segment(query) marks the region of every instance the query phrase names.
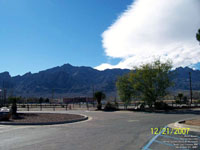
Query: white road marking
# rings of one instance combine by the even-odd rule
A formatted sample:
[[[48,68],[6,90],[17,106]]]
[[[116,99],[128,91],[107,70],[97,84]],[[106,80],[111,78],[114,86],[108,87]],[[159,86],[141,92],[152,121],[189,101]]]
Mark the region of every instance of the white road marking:
[[[139,122],[139,120],[128,120],[128,122]]]
[[[14,130],[21,129],[30,128],[34,126],[10,126],[8,127],[3,127],[5,128],[2,127],[0,131],[0,133],[8,132]],[[6,126],[6,125],[5,124],[5,126]],[[3,130],[2,131],[2,129],[3,129]]]

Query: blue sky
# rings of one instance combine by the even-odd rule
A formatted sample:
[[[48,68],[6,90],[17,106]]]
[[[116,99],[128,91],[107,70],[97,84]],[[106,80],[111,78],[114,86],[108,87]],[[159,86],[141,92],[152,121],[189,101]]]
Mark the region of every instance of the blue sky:
[[[16,0],[0,0],[0,72],[9,71],[12,76],[25,73],[30,71],[33,72],[37,72],[51,67],[58,66],[68,63],[79,66],[89,66],[94,67],[99,65],[104,62],[114,64],[118,63],[120,59],[109,59],[105,54],[102,45],[102,39],[101,35],[133,1],[131,0]]]
[[[18,75],[22,75],[29,71],[33,73],[53,67],[69,63],[75,66],[90,66],[100,70],[111,68],[131,68],[146,63],[152,62],[156,57],[164,61],[169,60],[173,61],[173,68],[189,66],[196,69],[200,69],[200,47],[195,37],[197,31],[200,27],[200,0],[189,0],[191,1],[181,0],[176,1],[170,0],[156,0],[152,1],[142,0],[46,0],[0,0],[0,72],[9,71],[12,76]]]

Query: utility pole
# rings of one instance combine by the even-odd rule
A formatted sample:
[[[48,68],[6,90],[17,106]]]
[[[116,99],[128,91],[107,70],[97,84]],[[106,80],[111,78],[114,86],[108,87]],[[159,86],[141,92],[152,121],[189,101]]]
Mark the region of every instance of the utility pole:
[[[0,90],[0,105],[1,105],[3,97],[3,92],[1,88]]]
[[[52,97],[53,109],[55,112],[55,108],[54,97],[54,89],[52,89]]]
[[[192,92],[192,85],[191,76],[191,72],[189,72],[189,76],[190,86],[190,92],[191,104],[192,104],[193,93]]]
[[[7,95],[7,91],[8,90],[4,89],[4,107],[6,105]]]
[[[52,102],[54,98],[54,89],[52,89]]]
[[[92,85],[92,88],[93,92],[92,90],[93,94],[93,108],[95,105],[94,100],[95,102],[94,97],[94,85]]]
[[[93,94],[93,99],[94,97],[94,85],[92,85],[92,88],[93,92],[92,90]]]

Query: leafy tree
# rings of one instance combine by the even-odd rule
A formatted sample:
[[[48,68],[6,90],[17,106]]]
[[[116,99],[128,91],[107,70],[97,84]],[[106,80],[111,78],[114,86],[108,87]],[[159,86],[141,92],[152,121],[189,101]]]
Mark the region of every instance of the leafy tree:
[[[130,73],[130,81],[132,85],[133,88],[137,91],[139,95],[149,106],[150,107],[159,99],[163,97],[167,94],[166,89],[172,85],[172,83],[170,80],[170,73],[169,73],[172,67],[172,63],[169,61],[163,63],[162,64],[160,60],[156,60],[152,63],[149,63],[135,68],[136,71]]]
[[[103,109],[102,108],[101,100],[105,98],[106,96],[102,91],[98,91],[94,93],[94,97],[97,101],[98,105],[97,103],[97,109],[99,110]]]
[[[196,35],[196,38],[199,42],[200,45],[200,29],[199,29]]]
[[[118,92],[118,94],[121,100],[124,104],[125,109],[127,109],[127,106],[130,104],[132,95],[133,95],[133,91],[134,91],[130,81],[129,80],[129,74],[126,74],[126,75],[119,77],[116,83],[117,88]]]

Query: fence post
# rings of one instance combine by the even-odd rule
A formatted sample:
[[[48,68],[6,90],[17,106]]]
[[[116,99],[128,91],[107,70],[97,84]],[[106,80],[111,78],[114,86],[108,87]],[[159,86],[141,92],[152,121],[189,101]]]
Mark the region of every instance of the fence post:
[[[88,111],[89,109],[89,107],[88,100],[86,100],[86,105]]]
[[[95,103],[93,99],[93,107],[95,107]]]

